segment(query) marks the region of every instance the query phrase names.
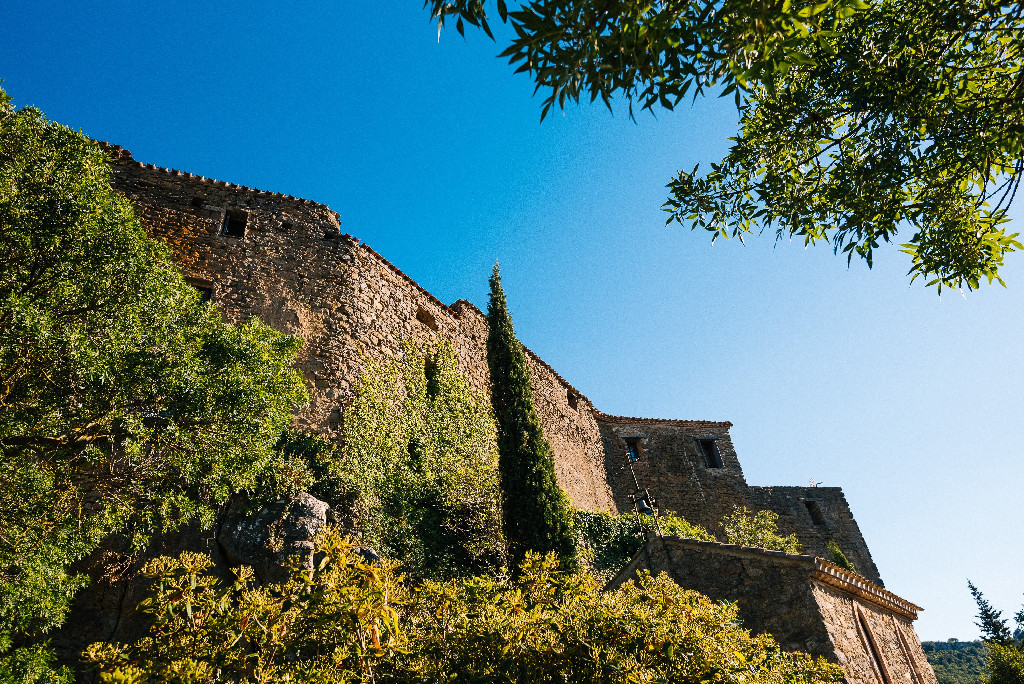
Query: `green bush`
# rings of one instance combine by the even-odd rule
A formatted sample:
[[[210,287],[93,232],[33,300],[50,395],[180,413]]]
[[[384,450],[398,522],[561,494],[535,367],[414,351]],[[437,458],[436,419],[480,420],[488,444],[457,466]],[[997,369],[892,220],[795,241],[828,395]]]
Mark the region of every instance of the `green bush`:
[[[580,538],[584,557],[597,577],[605,581],[610,579],[637,553],[644,541],[644,528],[652,533],[660,528],[661,534],[710,541],[715,541],[714,537],[702,527],[690,524],[684,519],[671,512],[664,513],[655,520],[652,516],[641,515],[639,526],[632,512],[616,515],[601,511],[575,510],[574,515],[574,525]]]
[[[728,543],[796,554],[800,552],[800,545],[794,533],[785,537],[779,535],[777,523],[778,514],[772,511],[764,510],[755,512],[743,507],[736,506],[731,514],[722,519],[722,524]]]
[[[445,577],[498,569],[505,564],[499,497],[495,424],[486,398],[473,391],[459,370],[457,356],[449,343],[428,351],[409,343],[402,360],[367,361],[356,387],[356,394],[344,417],[344,444],[313,490],[335,507],[346,510],[350,523],[362,530],[363,540],[383,555],[402,562],[405,571],[413,577]]]
[[[528,554],[516,580],[481,577],[425,582],[412,592],[406,588],[391,565],[369,566],[333,533],[321,539],[316,571],[295,570],[288,583],[257,589],[247,588],[248,571],[234,585],[219,584],[207,574],[209,560],[193,554],[155,560],[145,568],[157,588],[142,607],[154,617],[149,636],[133,644],[93,644],[86,658],[100,670],[101,681],[134,684],[202,682],[246,683],[287,681],[326,684],[364,682],[407,684],[447,681],[505,684],[548,682],[620,684],[640,682],[708,682],[756,684],[837,683],[843,678],[840,667],[806,655],[782,652],[768,635],[753,636],[739,625],[734,605],[720,603],[679,587],[666,577],[643,575],[615,591],[603,592],[587,572],[562,572],[555,557]]]
[[[72,597],[85,579],[67,571],[109,532],[122,529],[138,548],[156,531],[194,520],[210,525],[217,509],[234,491],[257,488],[273,465],[274,441],[306,396],[300,374],[291,366],[301,341],[275,333],[257,320],[232,327],[183,280],[166,247],[147,237],[128,200],[111,190],[108,155],[84,135],[49,121],[35,108],[15,109],[0,89],[0,483],[0,675],[7,681],[51,681],[62,675],[46,669],[45,633],[62,623]],[[14,650],[12,643],[36,645]]]

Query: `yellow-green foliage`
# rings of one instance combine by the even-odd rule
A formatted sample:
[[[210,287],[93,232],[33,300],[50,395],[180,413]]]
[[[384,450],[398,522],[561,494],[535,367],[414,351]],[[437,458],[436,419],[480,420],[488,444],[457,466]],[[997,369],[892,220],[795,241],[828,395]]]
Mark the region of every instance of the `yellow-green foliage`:
[[[85,651],[85,660],[100,669],[101,681],[122,684],[180,684],[211,681],[264,683],[289,681],[331,684],[368,678],[378,662],[387,662],[404,645],[398,609],[408,595],[389,565],[370,566],[335,534],[329,533],[320,538],[316,572],[295,568],[288,583],[251,589],[252,571],[243,567],[236,582],[224,585],[209,573],[212,563],[207,556],[186,552],[178,558],[161,557],[148,562],[142,573],[154,581],[154,593],[139,606],[155,620],[148,636],[131,645],[95,643]]]
[[[560,572],[554,556],[528,555],[516,580],[481,577],[425,582],[413,592],[405,588],[391,565],[367,566],[337,535],[327,534],[321,541],[316,572],[296,569],[289,583],[261,589],[246,588],[247,571],[232,585],[220,585],[206,573],[210,561],[194,554],[152,561],[145,570],[156,582],[155,594],[143,604],[155,619],[149,636],[131,645],[94,644],[87,652],[87,659],[100,670],[101,681],[131,684],[202,682],[375,682],[379,684],[454,681],[509,683],[560,682],[598,683],[713,682],[744,684],[835,683],[842,679],[839,667],[803,654],[783,653],[768,635],[753,636],[739,625],[735,606],[712,601],[695,592],[682,589],[666,577],[643,576],[613,592],[601,592],[595,579],[585,573]]]
[[[656,519],[652,516],[640,515],[640,525],[632,512],[616,515],[603,511],[594,510],[590,511],[576,510],[574,516],[574,525],[581,540],[583,552],[592,570],[599,579],[608,580],[631,559],[643,544],[644,538],[641,527],[652,533],[656,530],[667,536],[675,536],[715,542],[714,537],[703,527],[694,525],[672,512],[666,512]]]
[[[995,643],[989,643],[988,675],[985,679],[986,684],[1024,684],[1024,650],[1018,645],[1003,645]]]
[[[496,428],[487,398],[472,391],[458,367],[457,356],[449,343],[427,351],[407,343],[403,360],[369,361],[356,387],[356,396],[345,415],[345,443],[333,471],[351,504],[355,524],[364,531],[365,541],[387,556],[401,560],[407,573],[417,576],[450,576],[504,565],[497,463]]]
[[[728,543],[796,554],[800,552],[800,545],[794,533],[784,537],[778,533],[777,521],[779,515],[772,511],[764,510],[755,512],[743,507],[736,506],[731,514],[722,519],[722,523]]]

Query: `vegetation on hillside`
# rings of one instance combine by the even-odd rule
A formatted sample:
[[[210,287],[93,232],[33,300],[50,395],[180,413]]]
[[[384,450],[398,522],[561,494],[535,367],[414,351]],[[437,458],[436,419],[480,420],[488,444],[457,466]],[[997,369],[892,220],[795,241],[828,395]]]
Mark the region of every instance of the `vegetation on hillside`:
[[[128,202],[111,190],[108,158],[90,139],[48,120],[35,108],[14,109],[7,94],[0,90],[0,483],[0,681],[57,681],[66,675],[50,670],[45,634],[63,621],[74,593],[87,579],[68,570],[110,532],[120,529],[140,548],[153,533],[194,519],[209,525],[217,509],[234,491],[258,488],[275,459],[274,442],[306,395],[300,376],[291,366],[301,341],[278,334],[255,319],[242,326],[229,325],[184,282],[164,247],[146,237]]]
[[[643,576],[613,592],[604,592],[587,572],[562,572],[554,555],[527,554],[515,580],[487,577],[425,582],[411,589],[388,563],[369,565],[334,533],[321,538],[316,571],[296,569],[288,583],[255,589],[246,586],[250,575],[243,571],[234,585],[221,585],[207,573],[211,561],[195,554],[152,560],[145,572],[154,579],[155,594],[142,605],[155,618],[149,636],[133,644],[94,644],[86,656],[100,670],[102,681],[126,684],[169,684],[214,681],[233,683],[294,681],[310,683],[468,681],[499,684],[563,681],[612,683],[678,681],[763,684],[840,682],[840,667],[803,654],[783,653],[768,635],[753,636],[739,625],[735,608],[680,588],[666,577]]]
[[[981,641],[964,642],[953,640],[949,641],[923,641],[922,647],[928,661],[932,667],[939,684],[984,684],[984,678],[987,672],[988,647]]]

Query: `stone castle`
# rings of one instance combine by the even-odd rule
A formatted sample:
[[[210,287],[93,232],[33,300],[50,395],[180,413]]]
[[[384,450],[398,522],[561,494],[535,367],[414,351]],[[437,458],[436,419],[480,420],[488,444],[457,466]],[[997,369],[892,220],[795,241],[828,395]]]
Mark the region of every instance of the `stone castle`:
[[[795,533],[806,554],[797,556],[718,543],[652,538],[611,583],[616,586],[641,568],[668,572],[681,584],[718,599],[736,600],[748,628],[773,633],[784,648],[819,654],[843,665],[849,682],[936,684],[912,625],[920,608],[883,589],[881,577],[840,487],[748,486],[729,435],[729,422],[625,417],[605,414],[546,363],[527,349],[536,407],[555,456],[558,481],[577,507],[618,513],[632,511],[638,483],[658,504],[718,534],[718,522],[737,505],[776,511],[781,534]],[[457,351],[462,371],[476,389],[489,392],[485,315],[465,299],[445,305],[359,239],[340,232],[338,214],[313,201],[227,183],[138,162],[119,146],[106,146],[113,160],[114,187],[132,201],[149,234],[169,244],[188,281],[218,305],[228,320],[238,323],[256,315],[277,330],[306,340],[297,363],[306,380],[312,400],[295,418],[299,427],[330,439],[339,439],[342,414],[365,359],[401,355],[401,341],[450,342]],[[829,563],[828,543],[833,540],[861,573],[860,577]]]

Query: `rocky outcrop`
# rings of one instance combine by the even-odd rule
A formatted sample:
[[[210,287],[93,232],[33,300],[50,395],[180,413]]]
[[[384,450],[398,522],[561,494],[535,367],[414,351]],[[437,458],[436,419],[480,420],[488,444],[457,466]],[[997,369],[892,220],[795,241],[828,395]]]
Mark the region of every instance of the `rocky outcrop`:
[[[280,582],[287,579],[289,562],[294,559],[311,569],[315,537],[326,527],[328,504],[304,492],[287,501],[280,501],[250,513],[240,503],[232,504],[218,529],[217,540],[227,562],[232,566],[245,565],[252,567],[258,580],[262,583]]]
[[[87,574],[92,581],[76,595],[70,614],[62,627],[53,634],[51,642],[57,653],[59,662],[76,669],[76,682],[87,683],[94,681],[94,673],[81,669],[80,654],[90,644],[98,641],[132,642],[146,635],[150,623],[149,616],[136,609],[149,592],[149,582],[138,573],[148,560],[163,555],[176,556],[186,551],[208,554],[214,562],[212,573],[228,582],[235,578],[231,568],[243,564],[252,565],[261,584],[287,578],[287,562],[292,558],[311,565],[314,538],[325,527],[328,504],[305,493],[300,493],[290,500],[277,502],[254,511],[248,511],[241,502],[233,502],[223,513],[217,526],[212,529],[189,526],[176,531],[155,535],[144,552],[136,552],[122,535],[110,535],[93,554],[74,566],[73,571]]]

